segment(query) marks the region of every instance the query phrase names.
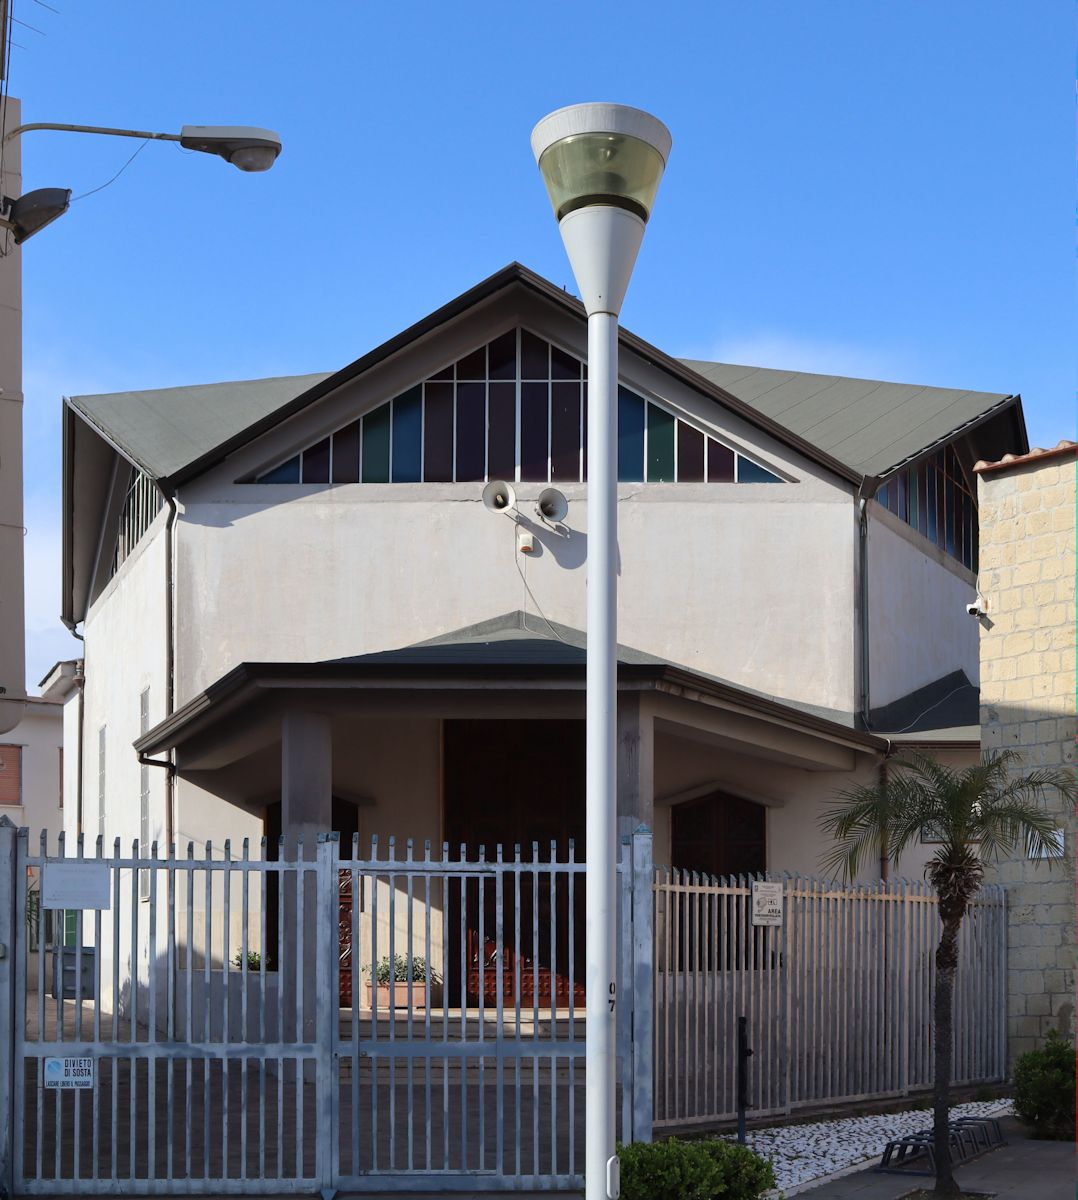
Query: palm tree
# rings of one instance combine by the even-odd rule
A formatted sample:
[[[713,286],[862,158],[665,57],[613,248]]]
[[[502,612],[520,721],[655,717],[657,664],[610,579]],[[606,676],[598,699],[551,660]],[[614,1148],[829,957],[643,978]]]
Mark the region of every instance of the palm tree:
[[[934,1144],[937,1196],[961,1195],[953,1178],[948,1135],[949,1096],[952,1067],[953,996],[959,928],[970,903],[981,885],[985,863],[1019,849],[1033,856],[1058,856],[1057,824],[1044,806],[1049,794],[1058,793],[1073,803],[1078,794],[1074,776],[1067,771],[1037,770],[1018,775],[1020,755],[1014,750],[984,752],[979,763],[962,769],[950,769],[924,753],[914,752],[892,764],[898,769],[877,785],[846,789],[820,818],[821,828],[835,840],[835,846],[823,859],[824,866],[853,879],[862,863],[896,862],[909,845],[920,840],[922,829],[929,827],[940,844],[924,872],[937,894],[942,931],[935,958],[936,970],[933,1016],[935,1054],[934,1073]]]

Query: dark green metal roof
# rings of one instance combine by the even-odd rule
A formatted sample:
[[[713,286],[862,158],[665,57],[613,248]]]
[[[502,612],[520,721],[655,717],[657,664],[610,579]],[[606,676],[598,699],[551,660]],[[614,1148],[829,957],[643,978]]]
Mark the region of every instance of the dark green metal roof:
[[[67,402],[123,454],[153,479],[169,479],[201,457],[210,449],[238,435],[328,377],[326,373],[72,397]]]
[[[1016,395],[913,385],[696,360],[682,359],[687,367],[865,477],[876,477],[987,418],[1021,404]],[[1024,442],[1025,434],[1020,414],[1016,414],[1015,442]]]

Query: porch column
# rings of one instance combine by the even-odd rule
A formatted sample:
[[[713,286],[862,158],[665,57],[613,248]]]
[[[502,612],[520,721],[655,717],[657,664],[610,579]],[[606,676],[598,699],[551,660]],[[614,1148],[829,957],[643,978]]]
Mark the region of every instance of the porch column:
[[[654,825],[654,721],[643,697],[638,694],[622,693],[618,695],[617,746],[617,805],[619,838],[629,836],[642,822],[651,831]]]
[[[288,712],[282,719],[282,761],[281,770],[282,832],[287,850],[293,850],[300,835],[304,843],[304,859],[314,859],[318,833],[332,830],[332,735],[330,718],[323,714],[308,712]]]
[[[282,719],[281,813],[285,860],[297,858],[298,839],[303,837],[303,860],[314,860],[317,855],[317,835],[332,829],[332,736],[329,716],[308,712],[287,712]],[[316,878],[312,872],[303,874],[303,898],[305,917],[302,926],[297,919],[297,876],[289,871],[282,879],[280,893],[284,914],[284,943],[282,949],[280,980],[280,1000],[283,1029],[298,1041],[313,1042],[316,1035],[317,986],[317,920],[312,920],[317,904]],[[314,1083],[315,1063],[307,1061],[303,1069],[304,1081]],[[296,980],[294,964],[303,960],[302,988]]]

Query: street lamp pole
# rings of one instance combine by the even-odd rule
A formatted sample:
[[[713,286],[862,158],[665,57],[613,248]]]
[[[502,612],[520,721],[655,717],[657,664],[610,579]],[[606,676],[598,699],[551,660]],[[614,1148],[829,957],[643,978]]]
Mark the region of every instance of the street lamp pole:
[[[544,179],[588,317],[587,650],[586,699],[586,999],[586,1090],[585,1175],[586,1200],[616,1200],[619,1193],[615,1111],[617,978],[616,913],[617,860],[616,783],[617,649],[617,438],[618,316],[671,147],[670,133],[660,121],[641,110],[612,104],[583,104],[560,109],[541,120],[532,133],[532,148]]]
[[[121,128],[52,123],[19,124],[21,105],[9,96],[5,112],[16,124],[3,136],[3,177],[0,181],[0,240],[10,233],[13,244],[0,251],[0,447],[4,447],[0,459],[0,736],[14,728],[23,717],[26,702],[24,604],[22,421],[22,302],[21,243],[66,211],[71,193],[67,188],[47,188],[21,195],[20,137],[27,132],[45,130],[178,142],[183,148],[216,155],[244,172],[262,172],[272,167],[281,149],[280,137],[271,130],[241,126],[184,126],[177,135]]]

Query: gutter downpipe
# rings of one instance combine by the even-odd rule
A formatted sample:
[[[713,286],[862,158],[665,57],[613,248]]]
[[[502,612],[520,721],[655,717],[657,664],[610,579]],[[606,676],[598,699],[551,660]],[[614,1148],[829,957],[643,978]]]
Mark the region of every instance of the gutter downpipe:
[[[863,728],[871,731],[870,708],[870,645],[868,571],[868,529],[867,500],[877,491],[878,479],[865,477],[858,491],[859,534],[858,543],[858,611],[861,640],[860,651],[859,711]]]
[[[165,526],[165,649],[166,687],[166,719],[173,715],[175,707],[174,587],[174,529],[178,512],[175,496],[164,487],[160,481],[154,480],[155,486],[168,507],[169,511]],[[166,772],[165,829],[165,843],[167,853],[171,856],[175,830],[175,787],[174,783],[176,771],[174,752],[170,750],[166,759],[155,759],[143,754],[139,755],[139,764],[164,768]]]
[[[74,679],[74,683],[78,690],[77,743],[76,764],[76,833],[79,838],[83,835],[84,813],[83,795],[84,789],[84,767],[83,763],[84,747],[84,727],[85,707],[84,700],[85,678],[85,635],[78,633],[76,621],[61,617],[62,622],[72,636],[84,644],[84,656],[79,660]]]

